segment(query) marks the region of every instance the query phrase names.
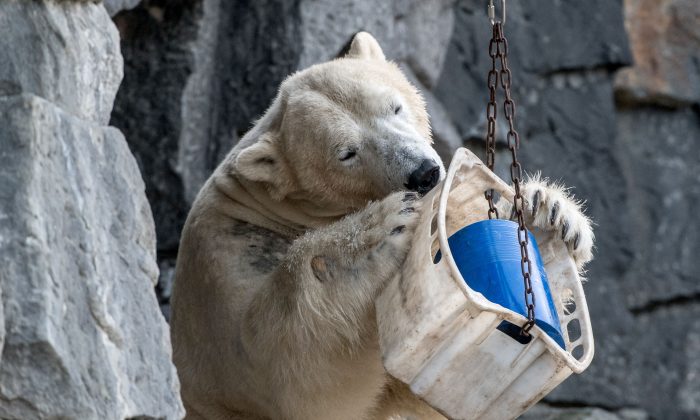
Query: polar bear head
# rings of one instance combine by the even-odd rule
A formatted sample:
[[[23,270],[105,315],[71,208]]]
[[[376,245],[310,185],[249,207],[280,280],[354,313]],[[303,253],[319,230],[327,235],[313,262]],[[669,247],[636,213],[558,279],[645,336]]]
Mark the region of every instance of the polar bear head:
[[[439,157],[431,145],[431,131],[424,101],[415,87],[410,84],[397,66],[386,59],[377,41],[367,33],[361,32],[354,37],[347,54],[341,58],[313,66],[290,76],[283,83],[273,104],[234,150],[235,156],[234,171],[246,180],[263,183],[274,200],[297,199],[312,200],[319,206],[340,206],[354,208],[398,190],[410,190],[425,193],[433,188],[444,175],[444,168]]]

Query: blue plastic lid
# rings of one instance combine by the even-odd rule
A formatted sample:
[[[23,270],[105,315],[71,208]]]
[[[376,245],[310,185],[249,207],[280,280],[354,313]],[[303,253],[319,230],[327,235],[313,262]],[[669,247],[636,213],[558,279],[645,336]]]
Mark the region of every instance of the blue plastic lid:
[[[469,287],[483,295],[489,300],[526,317],[527,313],[524,298],[524,285],[521,267],[521,258],[520,247],[517,236],[518,225],[512,221],[493,219],[474,223],[461,229],[447,239],[455,262],[462,276]],[[535,300],[535,314],[536,324],[565,350],[565,345],[559,320],[548,283],[545,270],[534,236],[528,232],[529,237],[528,252],[531,262],[531,282]],[[520,327],[505,321],[497,328],[521,342]],[[435,264],[441,259],[439,250],[435,258]]]

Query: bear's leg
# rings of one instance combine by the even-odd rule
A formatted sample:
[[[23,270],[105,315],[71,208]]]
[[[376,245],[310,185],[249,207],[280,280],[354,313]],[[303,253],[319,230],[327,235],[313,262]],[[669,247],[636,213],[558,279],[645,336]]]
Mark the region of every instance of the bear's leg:
[[[275,406],[289,418],[362,418],[375,405],[381,393],[385,378],[379,355],[374,318],[374,299],[389,278],[396,273],[405,259],[420,214],[420,204],[416,193],[393,193],[381,201],[370,203],[367,207],[336,222],[308,233],[294,241],[279,268],[257,292],[245,316],[242,334],[244,346],[253,363],[269,376],[264,380],[272,385],[270,395],[275,396]]]
[[[417,195],[411,192],[395,193],[380,201],[371,203],[361,211],[349,215],[337,222],[304,235],[293,243],[278,275],[281,283],[296,290],[294,297],[297,302],[328,313],[324,314],[324,319],[342,319],[359,308],[372,304],[378,291],[403,263],[409,247],[413,232],[419,219],[420,202]],[[299,298],[309,297],[313,293],[314,300],[299,302]]]
[[[526,202],[526,223],[544,230],[555,230],[561,233],[561,237],[567,245],[570,254],[573,258],[579,270],[592,259],[592,251],[594,240],[591,220],[583,212],[582,203],[574,199],[565,187],[550,182],[546,179],[542,179],[538,174],[527,179],[521,188]],[[512,203],[506,200],[500,200],[498,204],[500,216],[514,218]]]

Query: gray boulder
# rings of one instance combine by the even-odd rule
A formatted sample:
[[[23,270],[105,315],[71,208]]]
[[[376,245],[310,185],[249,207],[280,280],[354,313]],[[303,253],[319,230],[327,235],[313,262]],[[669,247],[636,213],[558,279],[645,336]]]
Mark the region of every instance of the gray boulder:
[[[0,96],[22,93],[31,93],[55,103],[68,112],[84,119],[105,125],[109,120],[114,99],[122,77],[122,59],[119,49],[118,33],[101,5],[88,2],[34,2],[10,0],[0,2],[0,87]]]
[[[119,130],[81,120],[34,94],[0,97],[0,275],[4,321],[4,345],[0,367],[0,418],[25,418],[122,419],[137,416],[160,418],[178,418],[183,415],[176,372],[172,364],[168,328],[158,308],[153,289],[157,276],[153,222],[138,169]]]
[[[120,131],[106,126],[123,71],[117,31],[102,5],[91,2],[38,2],[8,1],[0,3],[0,350],[0,418],[25,419],[65,418],[70,419],[181,418],[184,412],[179,396],[179,384],[172,361],[168,327],[159,310],[153,287],[158,275],[153,221],[138,168]]]

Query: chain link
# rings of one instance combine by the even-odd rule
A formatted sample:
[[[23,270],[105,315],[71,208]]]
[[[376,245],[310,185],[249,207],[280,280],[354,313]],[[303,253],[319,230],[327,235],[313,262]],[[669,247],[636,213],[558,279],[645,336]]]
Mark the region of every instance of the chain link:
[[[508,123],[507,144],[512,156],[512,162],[510,166],[511,179],[515,193],[513,203],[513,214],[518,224],[517,236],[520,247],[521,257],[521,268],[524,284],[524,297],[527,313],[527,322],[522,326],[521,334],[529,337],[530,331],[535,324],[535,296],[533,292],[531,281],[532,264],[528,254],[529,235],[524,220],[525,202],[521,192],[522,176],[522,167],[518,159],[517,153],[520,143],[519,135],[515,128],[515,117],[516,107],[511,95],[512,74],[508,64],[508,44],[503,32],[503,23],[498,21],[493,24],[493,34],[489,46],[489,53],[492,63],[487,79],[489,91],[489,101],[487,105],[487,132],[486,137],[487,165],[493,172],[495,161],[497,108],[496,93],[499,83],[504,93],[503,109],[504,115]],[[488,215],[489,219],[498,218],[498,212],[493,203],[493,189],[484,192],[489,205]],[[497,70],[497,61],[501,68]]]
[[[494,171],[496,143],[496,127],[497,111],[498,105],[496,99],[496,93],[499,82],[499,74],[497,70],[497,59],[499,55],[498,45],[500,44],[495,36],[491,40],[489,46],[489,56],[491,57],[492,65],[491,69],[488,74],[487,81],[489,92],[489,101],[486,108],[487,118],[486,150],[487,152],[487,165],[490,170]],[[485,190],[485,197],[489,206],[488,215],[489,219],[498,219],[499,215],[493,201],[493,189]]]

